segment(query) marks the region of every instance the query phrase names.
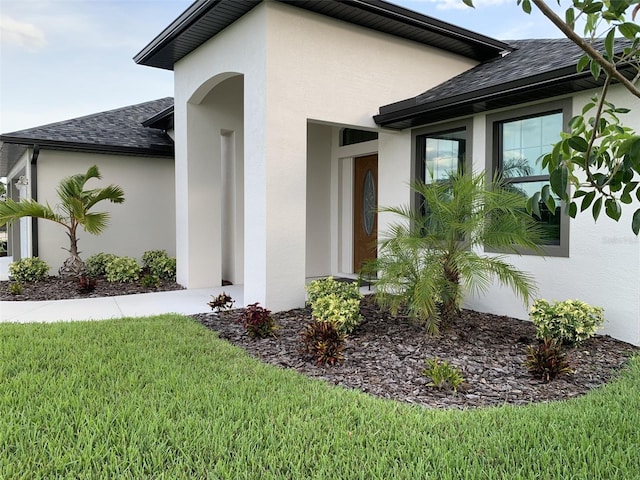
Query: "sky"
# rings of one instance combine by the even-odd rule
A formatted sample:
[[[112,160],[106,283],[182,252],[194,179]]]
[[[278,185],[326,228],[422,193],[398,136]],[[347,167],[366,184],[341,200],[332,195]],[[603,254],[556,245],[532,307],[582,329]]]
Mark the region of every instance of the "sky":
[[[7,133],[173,95],[173,80],[171,71],[137,65],[132,58],[191,4],[192,0],[0,0],[0,133]],[[476,32],[501,40],[528,38],[557,38],[561,35],[552,24],[537,12],[527,15],[516,4],[516,0],[475,0],[475,10],[465,6],[461,0],[392,0],[396,4]]]

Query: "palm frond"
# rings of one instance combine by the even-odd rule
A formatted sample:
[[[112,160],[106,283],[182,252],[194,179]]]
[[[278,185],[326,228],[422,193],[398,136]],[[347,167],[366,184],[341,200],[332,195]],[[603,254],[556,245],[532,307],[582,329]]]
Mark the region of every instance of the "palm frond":
[[[97,213],[87,213],[79,223],[83,226],[84,230],[91,234],[97,235],[101,233],[108,225],[110,218],[110,214],[106,212],[101,212]]]
[[[53,221],[60,224],[67,226],[66,219],[62,216],[56,213],[48,204],[44,205],[30,199],[24,199],[18,202],[8,198],[5,202],[0,202],[0,225],[4,225],[24,217],[29,217],[40,218]]]
[[[120,186],[114,185],[109,185],[107,187],[90,191],[85,204],[85,208],[88,210],[100,202],[106,200],[111,201],[109,202],[119,204],[124,203],[124,191]]]

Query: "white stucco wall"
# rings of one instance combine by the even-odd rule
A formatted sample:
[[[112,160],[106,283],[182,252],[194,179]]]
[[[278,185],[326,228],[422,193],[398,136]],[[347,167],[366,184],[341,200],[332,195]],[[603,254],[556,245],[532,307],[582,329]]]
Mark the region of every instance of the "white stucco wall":
[[[177,248],[179,263],[179,280],[189,286],[206,286],[207,281],[215,282],[215,266],[197,261],[205,250],[194,237],[201,235],[190,212],[200,191],[196,177],[201,173],[199,156],[202,152],[200,141],[189,137],[188,128],[199,128],[189,121],[189,103],[198,104],[210,89],[232,72],[244,75],[245,170],[245,299],[248,303],[258,301],[275,310],[303,305],[307,247],[307,124],[309,120],[338,125],[375,128],[372,118],[380,105],[411,97],[475,65],[475,61],[282,4],[266,1],[175,65],[175,100],[177,195]]]
[[[97,165],[102,176],[102,180],[92,179],[87,184],[87,188],[98,188],[113,184],[119,185],[124,189],[125,201],[122,205],[102,201],[94,210],[111,212],[110,224],[101,235],[97,236],[86,233],[80,228],[78,233],[79,241],[78,245],[82,258],[101,252],[130,256],[140,259],[143,252],[147,250],[165,249],[171,257],[175,255],[175,204],[173,159],[111,155],[41,150],[37,165],[38,189],[37,196],[40,203],[48,203],[53,207],[58,203],[56,190],[59,180],[78,173],[84,173],[92,165]],[[38,220],[38,239],[39,257],[50,263],[52,275],[56,272],[68,255],[61,247],[68,248],[68,238],[63,227],[45,220]]]
[[[640,204],[636,198],[633,204],[623,206],[623,216],[618,223],[608,218],[603,211],[598,222],[594,223],[590,209],[570,221],[569,258],[508,255],[509,262],[522,270],[533,274],[539,286],[539,298],[559,301],[576,298],[605,308],[606,323],[602,332],[640,346],[640,240],[631,231],[631,216]],[[508,315],[528,320],[528,308],[507,288],[494,286],[482,297],[468,297],[465,306],[480,311]],[[473,171],[482,171],[485,167],[486,115],[476,115],[473,124]],[[640,101],[624,92],[620,87],[614,87],[610,94],[610,101],[617,105],[631,108],[633,113],[625,116],[624,123],[640,132]],[[593,92],[577,94],[573,99],[573,112],[580,112],[584,104],[588,102]],[[392,196],[393,186],[387,182],[385,196]]]

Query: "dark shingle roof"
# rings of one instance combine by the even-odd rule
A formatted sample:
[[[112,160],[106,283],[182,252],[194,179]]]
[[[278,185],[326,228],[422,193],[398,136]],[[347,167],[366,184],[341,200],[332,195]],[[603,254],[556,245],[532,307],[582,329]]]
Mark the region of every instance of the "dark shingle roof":
[[[0,140],[5,144],[32,145],[37,144],[42,148],[149,156],[173,156],[174,148],[172,139],[162,130],[143,126],[143,122],[173,105],[173,97],[161,99],[46,125],[0,135]]]
[[[487,61],[413,98],[381,107],[380,112],[375,118],[378,124],[392,128],[406,128],[513,105],[593,88],[601,84],[601,80],[595,81],[588,70],[580,73],[576,71],[576,63],[582,55],[581,49],[568,39],[534,39],[532,40],[516,40],[508,43],[517,49],[503,57]]]

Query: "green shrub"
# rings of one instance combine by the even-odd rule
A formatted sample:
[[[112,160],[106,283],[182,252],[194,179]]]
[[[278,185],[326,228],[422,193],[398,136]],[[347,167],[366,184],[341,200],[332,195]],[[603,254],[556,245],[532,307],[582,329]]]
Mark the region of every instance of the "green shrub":
[[[571,367],[566,357],[566,353],[562,350],[562,346],[559,341],[547,337],[543,342],[536,346],[528,346],[525,365],[530,373],[545,382],[548,382],[561,375],[573,373]]]
[[[453,390],[455,393],[464,380],[463,376],[458,368],[450,364],[445,360],[440,361],[437,357],[433,359],[426,359],[424,363],[428,366],[423,370],[423,374],[431,379],[431,382],[427,385],[446,390]]]
[[[106,266],[114,259],[118,257],[113,254],[100,252],[102,253],[95,254],[87,258],[85,262],[85,276],[95,277],[106,276]]]
[[[10,264],[9,267],[9,273],[13,280],[23,283],[36,282],[45,279],[50,268],[45,261],[42,260],[37,257],[33,257],[31,258],[24,258]]]
[[[263,338],[274,335],[275,331],[277,328],[270,311],[256,303],[247,306],[239,319],[239,321],[243,326],[251,337],[258,338]]]
[[[535,302],[530,310],[530,318],[537,329],[536,336],[540,339],[551,338],[563,343],[575,344],[592,337],[604,321],[603,311],[602,307],[593,307],[579,300],[568,300],[551,304],[545,300],[541,299]]]
[[[16,281],[9,284],[9,293],[14,296],[23,294],[23,287],[21,283]]]
[[[342,352],[345,347],[345,334],[339,331],[333,323],[327,322],[313,321],[305,327],[301,335],[302,343],[301,352],[309,355],[315,359],[318,365],[327,364],[332,365],[343,360]]]
[[[156,276],[160,279],[175,280],[176,276],[176,259],[168,256],[167,252],[164,250],[152,250],[144,252],[142,259],[143,267],[147,269],[151,274]]]
[[[346,334],[351,333],[356,326],[362,321],[362,317],[360,313],[360,299],[346,299],[332,293],[331,295],[318,297],[312,305],[312,315],[316,321],[333,323],[338,330]]]
[[[155,275],[151,274],[147,274],[142,277],[141,283],[142,287],[150,289],[152,288],[156,288],[160,285],[160,281],[158,277]]]
[[[307,303],[311,305],[320,297],[331,295],[333,294],[346,299],[355,299],[359,300],[363,297],[361,296],[357,282],[341,282],[336,280],[331,276],[326,278],[315,280],[306,285],[307,299]]]
[[[347,334],[351,332],[362,320],[360,313],[360,305],[362,297],[357,282],[342,282],[336,281],[332,276],[324,279],[316,280],[308,284],[306,288],[308,296],[308,303],[311,305],[313,318],[321,322],[332,322],[340,332]]]
[[[110,282],[133,282],[138,280],[141,272],[141,268],[137,261],[133,257],[117,257],[111,260],[106,266],[106,279]]]

